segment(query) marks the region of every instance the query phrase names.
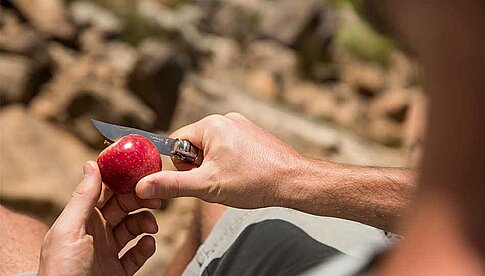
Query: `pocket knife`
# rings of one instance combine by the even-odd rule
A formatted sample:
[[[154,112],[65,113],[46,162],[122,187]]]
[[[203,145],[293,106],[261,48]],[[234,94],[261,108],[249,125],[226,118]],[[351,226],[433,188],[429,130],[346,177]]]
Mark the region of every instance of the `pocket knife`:
[[[203,152],[195,146],[189,141],[184,139],[172,138],[138,129],[103,122],[96,120],[92,120],[92,122],[98,131],[108,140],[112,142],[116,141],[118,139],[130,134],[136,134],[141,135],[149,139],[155,146],[161,154],[177,158],[182,161],[196,165],[201,165],[203,158]]]

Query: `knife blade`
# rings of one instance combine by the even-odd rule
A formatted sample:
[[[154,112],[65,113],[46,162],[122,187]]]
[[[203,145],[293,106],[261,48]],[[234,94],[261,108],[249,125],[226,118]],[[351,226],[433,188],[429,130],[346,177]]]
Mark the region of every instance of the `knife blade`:
[[[149,139],[155,146],[162,155],[173,156],[183,161],[197,165],[201,164],[203,157],[203,155],[201,151],[187,140],[175,138],[175,139],[161,135],[138,129],[129,127],[112,124],[92,119],[91,121],[97,130],[108,140],[113,141],[130,134],[136,134],[141,135]]]

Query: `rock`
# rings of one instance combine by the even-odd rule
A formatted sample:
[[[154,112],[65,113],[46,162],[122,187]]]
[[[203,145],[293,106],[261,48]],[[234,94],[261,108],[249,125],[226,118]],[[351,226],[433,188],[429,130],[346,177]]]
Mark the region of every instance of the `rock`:
[[[98,69],[105,72],[107,74],[105,77],[124,85],[129,74],[133,71],[138,59],[138,54],[135,48],[125,42],[117,41],[106,41],[103,36],[103,35],[98,29],[92,28],[88,28],[81,33],[79,37],[80,46],[84,54],[94,57],[96,57],[103,62],[98,62]]]
[[[22,56],[6,54],[2,54],[0,61],[0,103],[5,104],[17,102],[28,103],[38,92],[42,84],[50,78],[50,70],[41,64]]]
[[[368,132],[371,137],[376,140],[389,145],[400,145],[403,137],[403,125],[408,115],[410,98],[412,90],[408,89],[396,88],[383,92],[382,94],[369,104],[368,119],[369,117],[369,130]]]
[[[72,135],[44,121],[27,111],[23,107],[14,105],[4,108],[0,113],[0,153],[0,178],[3,182],[0,186],[2,199],[15,200],[29,200],[33,202],[51,202],[62,208],[67,203],[74,188],[80,181],[82,174],[82,168],[84,161],[96,159],[96,153],[90,150]]]
[[[387,71],[387,80],[389,87],[410,87],[415,86],[422,85],[422,73],[419,68],[417,64],[408,57],[398,50],[394,50],[390,55],[389,60],[389,67]]]
[[[342,9],[339,9],[340,21],[339,27],[334,39],[333,48],[335,55],[348,55],[356,59],[367,62],[378,64],[382,66],[386,66],[389,64],[390,54],[394,51],[395,46],[389,38],[379,33],[369,25],[369,23],[364,20],[351,5],[342,5]]]
[[[123,32],[123,25],[119,19],[110,11],[101,7],[93,2],[83,1],[74,1],[70,6],[70,11],[74,22],[79,26],[84,27],[89,26],[94,28],[106,36],[112,36],[120,34]]]
[[[120,78],[125,83],[126,79],[135,66],[138,59],[138,54],[135,48],[128,44],[124,42],[113,41],[106,44],[106,56],[107,60]]]
[[[169,35],[172,40],[180,40],[179,43],[189,51],[202,52],[207,51],[207,34],[202,34],[199,30],[200,22],[205,13],[200,8],[206,1],[198,2],[197,5],[191,4],[182,4],[172,8],[168,8],[158,1],[144,0],[139,0],[137,3],[137,11],[140,17],[151,27],[156,31]]]
[[[335,93],[335,102],[337,103],[335,109],[334,120],[340,125],[347,128],[351,129],[357,133],[361,135],[366,126],[365,116],[366,110],[366,106],[362,99],[356,96],[352,88],[344,84],[337,86]]]
[[[370,103],[369,108],[369,119],[380,118],[385,118],[389,120],[397,123],[401,123],[405,120],[409,106],[409,102],[411,91],[408,89],[396,88],[383,92],[380,96]]]
[[[79,54],[72,50],[63,46],[60,44],[56,42],[50,42],[47,51],[49,57],[52,61],[57,70],[62,70],[60,69],[71,67],[69,66],[74,66],[74,64],[79,55]]]
[[[281,89],[280,85],[276,76],[267,71],[263,70],[256,70],[258,69],[247,72],[246,77],[246,82],[251,93],[261,100],[267,102],[271,102],[275,101],[280,93]]]
[[[381,68],[376,65],[363,63],[359,62],[354,62],[345,65],[342,71],[342,80],[347,83],[357,91],[360,97],[367,100],[372,98],[376,96],[383,89],[384,85],[384,73]]]
[[[23,100],[27,91],[27,86],[30,75],[29,68],[30,70],[30,62],[27,58],[18,56],[6,55],[2,55],[0,63],[0,101],[2,104],[7,103],[18,102]]]
[[[205,40],[207,56],[200,59],[199,61],[201,69],[205,74],[215,78],[221,77],[225,78],[227,73],[231,72],[235,69],[240,67],[241,63],[241,51],[236,41],[232,39],[211,35],[207,35]]]
[[[401,145],[402,141],[403,131],[403,125],[392,121],[384,117],[373,119],[368,122],[367,136],[383,144],[396,147]]]
[[[75,30],[71,23],[67,20],[66,12],[63,1],[59,0],[10,0],[13,4],[32,25],[46,35],[67,40],[72,40],[75,34]]]
[[[2,9],[2,13],[0,29],[0,51],[18,54],[26,56],[32,56],[32,54],[39,52],[45,52],[45,42],[42,36],[40,35],[27,25],[20,22],[18,18],[9,10]]]
[[[280,42],[288,46],[294,46],[306,28],[308,28],[312,20],[319,17],[319,3],[315,0],[296,1],[290,0],[279,0],[274,2],[273,0],[272,7],[264,10],[261,19],[261,33],[263,37],[267,37]]]
[[[224,114],[228,112],[240,112],[258,125],[267,129],[306,155],[341,162],[364,165],[401,166],[405,163],[405,159],[398,150],[393,150],[361,138],[344,130],[338,130],[324,123],[309,119],[290,112],[273,104],[264,103],[256,100],[247,93],[229,83],[201,78],[192,75],[184,84],[179,104],[177,108],[172,127],[175,129],[198,120],[210,114]]]
[[[116,78],[116,72],[105,57],[86,55],[74,56],[74,61],[65,67],[61,67],[53,79],[31,103],[31,110],[40,117],[65,125],[78,136],[92,146],[99,148],[103,147],[103,139],[91,125],[90,119],[94,118],[113,123],[147,129],[153,129],[155,121],[155,115],[153,111],[136,97],[124,88]]]
[[[247,1],[232,0],[228,1],[220,2],[212,7],[212,10],[208,11],[205,23],[202,27],[205,32],[212,33],[222,36],[231,38],[241,43],[244,43],[255,38],[258,30],[259,10],[258,5],[261,5],[265,2],[259,1]]]
[[[333,120],[336,104],[334,100],[334,96],[331,90],[322,86],[318,86],[311,82],[303,82],[293,85],[285,90],[284,97],[283,97],[287,104],[304,112],[314,118],[329,120]]]
[[[97,29],[93,27],[90,27],[81,32],[79,36],[79,42],[81,50],[84,52],[94,55],[104,56],[106,53],[106,45],[105,40],[102,33]]]
[[[294,51],[289,48],[268,40],[258,40],[251,43],[248,47],[245,60],[246,61],[246,65],[249,69],[253,68],[267,71],[274,75],[277,79],[281,79],[284,86],[289,84],[298,76],[298,59]]]
[[[302,68],[309,77],[319,80],[324,80],[333,74],[329,72],[322,74],[321,66],[321,62],[330,63],[332,58],[330,45],[336,32],[339,20],[338,11],[330,6],[326,1],[310,0],[301,1],[285,0],[277,0],[269,3],[267,8],[262,9],[260,18],[261,24],[260,37],[269,38],[290,47],[298,52]]]
[[[160,129],[167,130],[170,124],[175,107],[177,103],[179,92],[179,88],[184,77],[187,66],[185,64],[184,55],[168,45],[152,40],[147,40],[140,45],[139,54],[139,58],[133,70],[129,76],[128,83],[130,90],[140,97],[144,102],[155,110],[157,115],[155,126]]]

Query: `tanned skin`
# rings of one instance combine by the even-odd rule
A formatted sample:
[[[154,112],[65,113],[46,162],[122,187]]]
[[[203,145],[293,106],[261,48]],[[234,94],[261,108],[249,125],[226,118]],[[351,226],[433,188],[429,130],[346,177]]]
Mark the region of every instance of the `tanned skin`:
[[[135,188],[138,197],[145,199],[193,196],[203,200],[241,208],[253,208],[269,206],[285,206],[320,215],[341,217],[388,229],[397,222],[397,229],[407,237],[388,253],[374,269],[373,274],[390,275],[485,275],[485,172],[485,37],[485,2],[478,0],[451,1],[385,0],[369,0],[369,7],[380,22],[415,53],[425,72],[425,84],[430,97],[431,106],[423,165],[416,181],[414,173],[402,169],[357,167],[307,159],[283,142],[236,113],[210,116],[174,132],[173,137],[189,139],[204,151],[204,162],[198,169],[185,164],[178,164],[179,172],[161,172],[142,179]],[[225,209],[219,205],[201,204],[186,243],[169,270],[169,274],[178,274],[183,270]],[[77,225],[84,228],[92,212],[100,214],[94,202],[100,197],[100,179],[88,185],[81,183],[82,190],[64,210],[64,217],[86,216]],[[41,255],[41,273],[59,266],[81,269],[76,260],[71,263],[56,251],[59,243],[64,248],[74,248],[76,244],[65,239],[66,235],[58,235],[54,242],[46,238]],[[133,274],[150,255],[152,243],[136,247],[139,258],[124,258]],[[59,229],[76,234],[77,229],[60,219],[49,232],[56,233]],[[103,261],[102,255],[93,255],[94,250],[86,250],[84,258]],[[81,236],[90,245],[94,236],[83,232]],[[116,248],[99,247],[112,250],[114,263],[118,262]],[[117,213],[127,215],[120,209]]]

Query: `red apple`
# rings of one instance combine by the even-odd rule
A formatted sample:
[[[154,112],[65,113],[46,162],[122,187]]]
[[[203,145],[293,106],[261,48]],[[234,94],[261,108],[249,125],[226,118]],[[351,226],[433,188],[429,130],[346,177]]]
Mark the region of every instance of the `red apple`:
[[[162,170],[162,162],[158,151],[152,142],[148,139],[140,135],[132,134],[123,137],[102,151],[98,156],[97,161],[101,174],[102,180],[107,187],[112,191],[119,194],[125,194],[134,192],[137,182],[143,177]]]

